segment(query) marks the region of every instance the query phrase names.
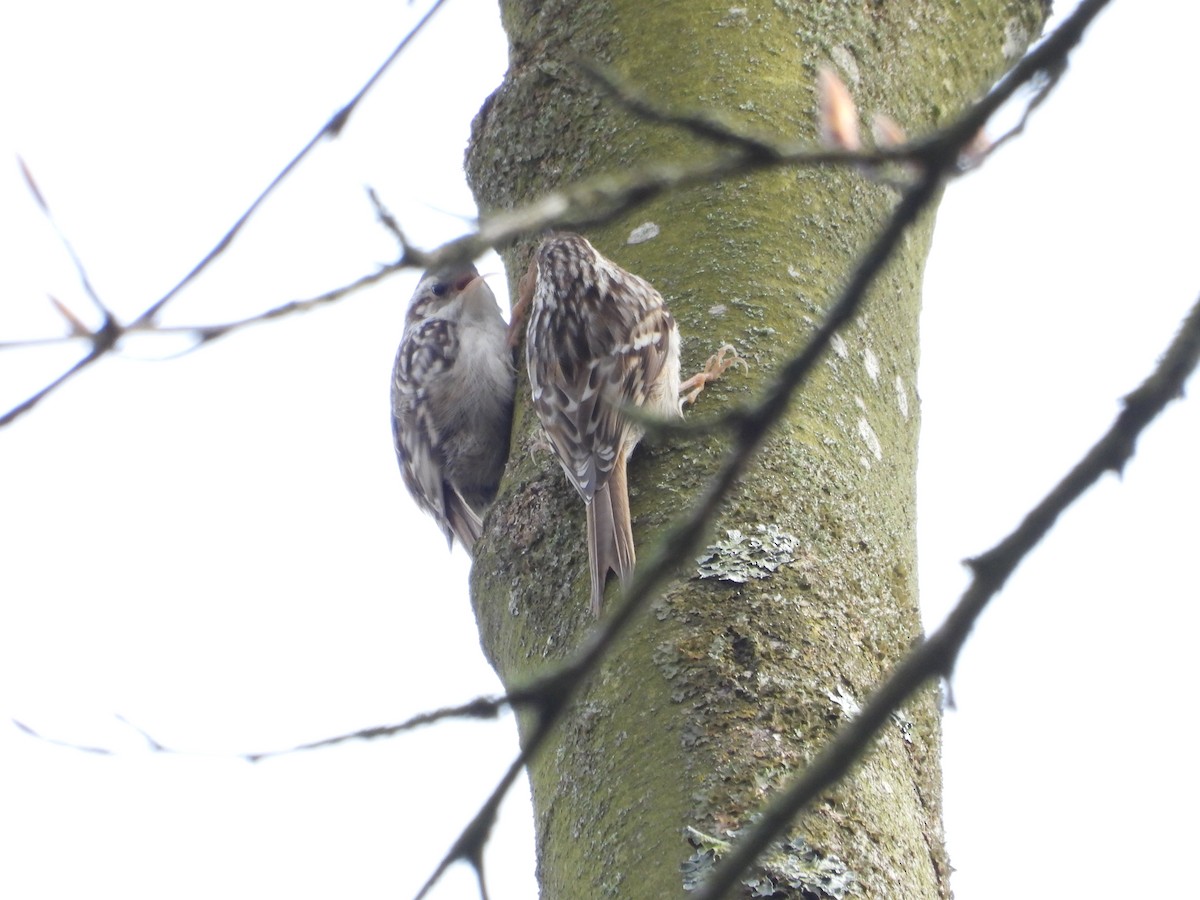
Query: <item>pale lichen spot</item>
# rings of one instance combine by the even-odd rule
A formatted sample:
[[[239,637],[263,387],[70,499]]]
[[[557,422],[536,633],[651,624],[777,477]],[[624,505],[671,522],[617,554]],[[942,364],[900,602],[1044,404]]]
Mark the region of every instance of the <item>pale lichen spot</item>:
[[[1023,22],[1017,18],[1010,18],[1004,25],[1004,40],[1002,46],[1002,52],[1006,59],[1012,60],[1022,55],[1025,51],[1029,43],[1029,34]]]
[[[721,27],[740,26],[745,27],[749,25],[747,8],[743,7],[730,7],[722,19],[717,22],[717,27]]]
[[[848,347],[844,339],[839,335],[835,334],[831,339],[830,344],[833,351],[839,358],[844,359],[848,358]]]
[[[864,352],[863,357],[864,366],[868,375],[872,382],[877,384],[880,371],[880,363],[877,357],[871,349],[867,348]]]
[[[860,71],[853,52],[842,44],[831,48],[830,56],[844,75],[849,85],[857,86],[860,80]]]
[[[718,317],[725,315],[728,309],[725,304],[715,304],[708,309],[709,316]]]
[[[548,216],[552,217],[565,215],[570,207],[570,203],[566,195],[562,193],[554,193],[542,199],[543,210]]]
[[[780,529],[776,524],[755,524],[752,534],[737,529],[727,529],[725,539],[711,544],[697,560],[696,576],[702,579],[714,579],[735,583],[744,583],[750,580],[768,578],[781,567],[795,560],[799,539],[794,535]]]
[[[630,233],[627,239],[627,244],[634,245],[649,241],[660,235],[660,228],[656,223],[650,222],[644,222],[633,229]]]
[[[839,685],[836,692],[827,691],[826,695],[840,710],[843,717],[847,720],[853,719],[861,710],[861,706],[858,700],[854,696]]]
[[[908,394],[902,378],[898,374],[895,380],[895,386],[899,411],[904,419],[908,419],[909,415],[909,407]]]
[[[858,422],[858,432],[860,437],[874,456],[876,460],[882,460],[883,456],[882,446],[876,434],[865,417],[861,417]]]

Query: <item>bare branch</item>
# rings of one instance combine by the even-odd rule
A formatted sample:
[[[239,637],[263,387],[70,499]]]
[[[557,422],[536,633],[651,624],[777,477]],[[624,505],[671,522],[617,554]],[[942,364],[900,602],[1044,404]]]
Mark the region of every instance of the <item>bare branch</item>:
[[[104,319],[112,319],[112,314],[100,298],[91,283],[83,263],[57,222],[49,206],[37,185],[30,170],[24,160],[18,156],[18,162],[24,178],[29,189],[71,260],[84,291]],[[57,309],[71,322],[73,327],[82,327],[78,321],[57,301],[51,298]]]
[[[758,821],[734,844],[731,852],[694,896],[695,900],[717,900],[808,804],[846,775],[896,709],[932,677],[950,677],[961,649],[984,608],[997,594],[1012,573],[1065,510],[1108,471],[1120,473],[1133,454],[1137,439],[1170,401],[1181,396],[1184,384],[1200,361],[1200,303],[1198,299],[1158,366],[1142,385],[1125,398],[1124,408],[1111,427],[1081,460],[1002,542],[969,562],[974,579],[944,623],[900,663],[853,720],[844,727],[792,785],[779,795]]]
[[[48,395],[76,375],[97,361],[109,351],[119,337],[120,331],[114,319],[108,319],[103,327],[95,334],[91,336],[93,343],[91,350],[81,359],[55,379],[37,392],[0,416],[0,427],[6,426],[23,414],[32,409]]]
[[[398,724],[372,727],[303,744],[284,750],[245,754],[244,758],[253,762],[303,751],[323,748],[355,740],[371,740],[388,737],[451,718],[463,718],[486,719],[495,718],[503,708],[510,703],[509,697],[480,697],[460,705],[418,714]]]
[[[157,334],[195,333],[202,344],[207,343],[246,327],[301,312],[305,312],[340,300],[365,288],[383,281],[409,266],[407,262],[399,261],[382,267],[374,273],[362,276],[347,284],[304,299],[293,300],[240,320],[212,325],[152,326],[141,330]],[[131,326],[130,331],[136,330]]]
[[[92,333],[62,304],[51,296],[51,302],[66,320],[71,333],[64,339],[73,340],[83,337],[89,338],[92,345],[88,353],[59,376],[33,395],[0,416],[0,427],[5,426],[35,406],[46,396],[111,350],[119,339],[123,329],[92,286],[85,267],[71,244],[57,224],[50,208],[25,162],[18,157],[20,167],[29,189],[71,260],[84,291],[102,316],[102,325]]]
[[[377,218],[382,225],[393,234],[400,246],[402,258],[407,257],[409,252],[409,244],[397,220],[381,201],[373,187],[367,187],[368,197],[374,207]]]
[[[146,742],[149,748],[155,752],[170,752],[167,747],[160,743],[146,731],[132,722],[121,714],[116,716],[118,721],[138,733]]]
[[[436,1],[359,90],[283,168],[214,246],[178,283],[137,317],[129,328],[141,331],[153,330],[155,318],[162,308],[209,266],[230,244],[255,212],[323,138],[338,136],[359,103],[400,54],[421,32],[446,0]],[[97,295],[80,260],[50,214],[48,205],[24,161],[19,159],[22,172],[31,192],[53,226],[74,264],[85,291],[104,317],[104,325],[90,336],[93,343],[92,350],[85,357],[40,390],[0,416],[0,427],[4,427],[35,406],[56,389],[111,350],[126,329],[119,324]],[[265,314],[225,326],[183,329],[196,332],[199,337],[198,346],[237,327],[296,311],[328,300],[317,298],[310,304],[288,304]],[[420,265],[424,255],[415,254],[413,259],[402,259],[400,265]],[[10,342],[2,347],[29,346],[29,342]]]
[[[417,894],[414,900],[422,900],[450,866],[459,861],[468,862],[476,872],[482,899],[487,900],[483,861],[483,852],[497,817],[500,803],[530,758],[530,752],[527,748],[519,754],[500,781],[496,788],[438,865]]]
[[[326,738],[281,750],[239,754],[241,758],[251,762],[332,746],[356,740],[371,740],[390,737],[447,719],[493,719],[506,707],[531,702],[532,695],[527,691],[498,697],[479,697],[459,705],[421,713],[396,724],[372,727]],[[24,723],[14,719],[13,724],[24,732],[45,742],[78,750],[84,752],[111,755],[117,752],[112,749],[82,745],[44,735]],[[189,752],[164,745],[144,729],[122,716],[117,714],[116,719],[139,734],[146,742],[152,752],[167,754],[185,754]]]
[[[68,339],[72,339],[90,336],[90,331],[80,318],[75,315],[67,306],[52,295],[48,295],[48,300],[68,325]]]
[[[42,741],[59,746],[63,746],[83,752],[99,755],[111,755],[112,751],[106,748],[82,745],[48,737],[43,735],[19,720],[11,719],[13,725],[30,736]]]
[[[502,249],[521,237],[552,227],[583,228],[602,224],[671,191],[779,166],[845,165],[868,170],[899,162],[936,170],[944,176],[959,170],[964,151],[998,108],[1026,83],[1044,73],[1060,71],[1066,54],[1079,39],[1086,24],[1109,0],[1088,0],[1048,39],[1023,59],[984,98],[947,129],[915,142],[868,151],[816,150],[802,144],[773,144],[755,136],[740,134],[709,116],[669,113],[632,94],[596,68],[587,71],[619,102],[661,123],[678,125],[717,143],[737,149],[713,159],[653,165],[633,174],[593,178],[552,193],[518,209],[499,213],[483,221],[477,229],[426,253],[407,244],[397,226],[394,231],[402,241],[402,258],[373,275],[308,301],[296,301],[228,325],[160,329],[164,331],[197,333],[198,346],[238,328],[331,302],[358,286],[375,281],[401,268],[451,265],[475,259],[489,249]],[[444,1],[438,0],[353,99],[293,158],[207,256],[173,288],[138,317],[126,330],[152,331],[157,312],[226,248],[255,210],[324,135],[337,135],[358,102]],[[90,355],[45,388],[0,417],[0,428],[9,423],[94,360]],[[1036,108],[1054,83],[1052,77],[1027,110]],[[726,423],[741,424],[743,413],[734,411]],[[953,168],[947,163],[946,154],[953,154]],[[41,197],[30,178],[31,189]]]
[[[60,376],[37,392],[0,416],[0,427],[6,426],[32,408],[61,385],[108,353],[114,352],[121,338],[130,335],[193,335],[196,343],[171,357],[185,355],[219,338],[246,327],[332,303],[394,275],[410,264],[402,260],[383,267],[350,283],[308,298],[293,300],[246,318],[224,323],[201,325],[163,326],[141,320],[129,326],[121,326],[111,317],[96,332],[82,335],[70,334],[54,338],[0,342],[0,350],[15,349],[71,342],[86,338],[92,341],[91,351]]]
[[[576,65],[610,98],[642,120],[681,128],[705,140],[769,160],[778,158],[781,148],[772,142],[752,136],[720,120],[709,112],[693,113],[671,112],[658,106],[643,94],[625,84],[612,72],[589,60],[575,59]]]
[[[446,0],[436,0],[430,8],[352,98],[338,110],[273,179],[215,245],[178,283],[137,317],[134,324],[145,324],[151,322],[166,304],[191,282],[227,248],[255,212],[284,180],[323,139],[338,137],[361,101],[403,51],[421,32]]]

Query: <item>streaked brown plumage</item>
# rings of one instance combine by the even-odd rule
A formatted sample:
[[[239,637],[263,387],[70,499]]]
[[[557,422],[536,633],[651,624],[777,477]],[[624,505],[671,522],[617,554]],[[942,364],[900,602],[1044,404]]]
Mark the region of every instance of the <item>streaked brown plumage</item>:
[[[408,308],[403,336],[397,353],[392,380],[392,423],[396,450],[404,482],[419,506],[436,520],[451,547],[456,537],[469,554],[481,533],[483,512],[495,497],[507,455],[515,385],[515,373],[505,325],[494,296],[473,265],[426,273],[419,283]]]
[[[563,233],[546,238],[536,250],[522,285],[522,303],[531,305],[527,329],[526,356],[534,407],[566,476],[586,504],[592,611],[598,616],[609,571],[626,582],[636,563],[626,481],[626,461],[642,436],[642,430],[622,412],[632,406],[662,417],[680,417],[679,331],[660,294],[649,283],[604,258],[584,237]]]

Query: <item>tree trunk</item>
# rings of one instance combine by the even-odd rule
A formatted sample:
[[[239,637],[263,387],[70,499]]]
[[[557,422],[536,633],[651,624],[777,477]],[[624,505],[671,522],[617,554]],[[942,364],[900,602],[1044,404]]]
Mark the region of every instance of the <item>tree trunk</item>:
[[[548,748],[530,766],[543,898],[676,897],[704,868],[686,829],[726,839],[801,769],[919,636],[914,535],[919,291],[933,217],[914,230],[873,291],[864,311],[816,372],[719,518],[711,549],[671,585],[594,678]],[[816,72],[822,64],[836,68],[866,118],[880,110],[919,135],[955,114],[1022,52],[1043,21],[1041,0],[825,3],[756,0],[741,7],[708,4],[507,0],[502,11],[512,50],[509,73],[478,115],[468,155],[468,175],[483,211],[508,208],[589,175],[625,172],[652,161],[684,161],[719,152],[676,129],[637,121],[602,97],[573,62],[596,61],[659,104],[681,111],[707,110],[742,128],[783,139],[816,138]],[[658,287],[681,325],[685,377],[724,341],[750,362],[704,393],[693,416],[752,399],[782,360],[801,346],[896,200],[895,191],[846,168],[772,171],[677,192],[587,234],[600,251]],[[948,897],[948,871],[941,829],[938,701],[931,689],[904,709],[851,776],[797,821],[786,845],[745,879],[745,896],[840,896],[852,882],[859,897]],[[517,686],[575,652],[590,627],[583,507],[550,453],[536,447],[537,428],[522,370],[512,453],[504,486],[476,550],[472,589],[485,651],[506,685]],[[645,549],[690,502],[721,459],[720,435],[644,443],[629,464],[635,541]],[[513,288],[528,259],[528,242],[505,255]],[[644,221],[660,227],[655,239],[629,246],[625,236]]]

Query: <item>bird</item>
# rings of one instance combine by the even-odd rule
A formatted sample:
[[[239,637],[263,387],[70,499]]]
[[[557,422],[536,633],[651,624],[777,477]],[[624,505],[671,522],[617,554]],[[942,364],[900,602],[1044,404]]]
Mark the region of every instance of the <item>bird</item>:
[[[456,538],[470,556],[482,531],[482,515],[496,496],[507,458],[517,375],[505,323],[494,295],[473,264],[425,271],[410,301],[393,369],[391,400],[394,443],[404,483],[420,508],[433,517],[452,550]]]
[[[625,413],[632,408],[663,418],[680,418],[680,332],[660,293],[651,284],[604,257],[583,236],[559,232],[541,240],[519,289],[521,311],[527,308],[526,359],[533,405],[547,438],[567,478],[585,502],[591,590],[591,612],[598,618],[609,573],[614,573],[626,585],[636,563],[626,477],[626,462],[643,435],[643,428]]]

